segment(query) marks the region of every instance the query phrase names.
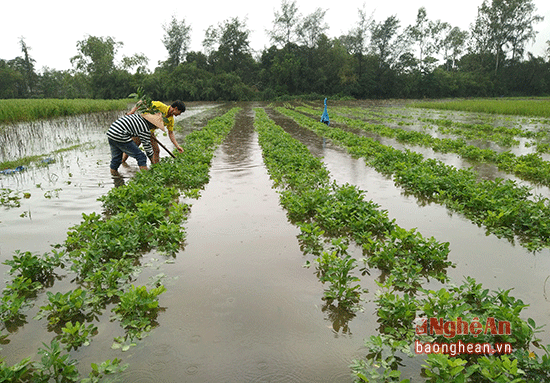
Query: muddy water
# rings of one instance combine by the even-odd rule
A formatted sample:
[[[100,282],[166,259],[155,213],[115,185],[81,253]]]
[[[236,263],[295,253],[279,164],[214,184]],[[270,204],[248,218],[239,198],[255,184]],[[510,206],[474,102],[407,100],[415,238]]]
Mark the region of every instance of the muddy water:
[[[154,372],[155,379],[161,381],[206,382],[210,381],[245,382],[273,381],[290,382],[350,382],[349,363],[358,353],[369,326],[359,324],[352,334],[336,334],[322,310],[322,287],[311,269],[303,269],[304,258],[295,239],[299,229],[288,223],[285,213],[278,205],[278,194],[273,190],[263,163],[253,126],[253,115],[250,109],[238,118],[236,126],[216,152],[211,171],[211,179],[198,201],[194,202],[186,228],[188,234],[185,249],[177,258],[176,264],[165,270],[169,278],[178,277],[161,299],[161,304],[168,308],[153,336],[146,339],[145,353],[150,349],[152,353],[134,356],[147,359],[145,364],[132,363],[123,381],[133,382],[141,375],[150,377],[155,363],[169,360],[171,365],[164,370]],[[155,350],[167,350],[155,357]]]
[[[271,112],[271,117],[288,132],[306,145],[313,154],[322,158],[333,179],[340,184],[348,183],[356,185],[366,192],[366,198],[371,199],[387,211],[390,218],[395,218],[398,225],[408,229],[415,228],[426,237],[433,236],[441,242],[449,242],[451,250],[449,257],[458,267],[447,271],[454,284],[461,284],[465,276],[471,276],[491,290],[513,290],[510,294],[531,306],[523,311],[524,319],[532,317],[538,325],[550,324],[550,250],[546,249],[536,254],[530,253],[520,246],[491,235],[486,235],[484,229],[476,226],[459,214],[452,214],[444,207],[434,204],[426,205],[409,196],[404,195],[403,191],[394,185],[393,181],[366,166],[364,160],[352,158],[345,150],[320,137],[298,126],[289,119]],[[550,331],[538,335],[543,339],[543,344],[550,344]],[[493,168],[489,168],[487,178],[493,178],[501,175]]]
[[[164,310],[158,317],[159,327],[126,353],[111,349],[113,338],[124,334],[116,322],[110,322],[107,311],[96,324],[100,330],[90,345],[70,354],[80,361],[80,371],[87,373],[90,363],[118,357],[131,366],[122,375],[123,382],[202,382],[206,381],[351,382],[349,364],[352,359],[364,356],[363,339],[377,332],[372,301],[377,274],[363,279],[363,287],[370,289],[363,311],[352,317],[343,317],[324,306],[322,299],[323,288],[312,270],[302,267],[306,259],[299,249],[296,237],[298,229],[289,223],[263,164],[253,125],[252,105],[246,104],[233,129],[215,153],[208,183],[198,200],[193,200],[190,216],[185,224],[187,235],[185,246],[173,263],[154,253],[144,255],[142,272],[134,283],[147,284],[153,278],[162,278],[167,290],[159,299]],[[514,289],[512,295],[531,305],[524,313],[540,325],[550,323],[550,312],[545,290],[546,279],[550,273],[550,255],[548,250],[534,255],[493,236],[485,236],[484,231],[458,215],[450,215],[446,209],[436,205],[420,206],[414,198],[405,196],[391,181],[365,166],[363,161],[351,158],[345,151],[268,110],[282,127],[309,147],[312,153],[322,158],[337,183],[348,182],[357,185],[405,228],[417,227],[421,234],[451,243],[450,259],[458,265],[449,271],[450,278],[459,284],[464,276],[472,276],[489,289]],[[86,148],[55,155],[56,163],[12,176],[0,176],[0,187],[31,192],[31,199],[23,200],[21,208],[0,209],[0,260],[6,260],[16,249],[44,252],[53,244],[63,242],[69,227],[81,222],[81,213],[99,212],[102,206],[95,200],[115,185],[108,174],[109,152],[103,133],[114,116],[103,117],[86,117],[69,137],[78,136]],[[31,320],[38,310],[36,306],[27,313],[27,324],[13,330],[10,344],[2,346],[0,354],[10,365],[35,354],[42,341],[48,343],[53,337],[40,322]],[[59,148],[59,143],[43,143],[49,137],[60,137],[74,119],[57,121],[60,127],[43,125],[44,134],[28,135],[29,145],[35,140],[39,148],[20,153],[46,153]],[[202,125],[222,108],[205,108],[197,104],[181,116],[179,138]],[[55,284],[54,290],[65,291],[74,287],[70,273]],[[120,171],[127,180],[134,175],[137,167],[131,163]],[[161,142],[171,148],[168,137],[161,137]],[[35,306],[41,305],[45,298],[41,293]],[[549,333],[543,333],[545,344],[550,343]],[[9,156],[18,156],[20,152],[10,149]],[[54,129],[64,131],[55,136]],[[0,273],[8,269],[0,265]]]
[[[216,152],[211,171],[211,179],[199,200],[194,201],[186,227],[187,237],[185,248],[177,257],[175,263],[167,265],[159,254],[146,254],[143,258],[143,271],[135,283],[144,284],[162,272],[168,291],[161,296],[160,304],[165,310],[158,317],[159,326],[151,335],[125,353],[111,349],[114,337],[124,335],[117,323],[110,323],[108,310],[97,323],[99,333],[89,346],[70,353],[80,361],[81,372],[86,373],[91,363],[118,357],[131,365],[121,378],[126,382],[165,381],[296,381],[350,382],[350,372],[348,366],[352,359],[362,356],[361,347],[366,335],[374,332],[376,326],[371,315],[354,319],[354,324],[323,306],[322,287],[313,271],[302,267],[305,261],[296,239],[299,230],[287,221],[285,213],[278,205],[278,197],[265,170],[253,125],[253,115],[250,107],[238,120],[235,128]],[[2,187],[32,192],[31,199],[22,200],[21,208],[3,209],[0,230],[2,259],[9,257],[16,249],[44,252],[53,244],[63,242],[69,227],[80,222],[80,214],[101,210],[96,198],[115,185],[108,175],[109,151],[104,142],[105,123],[94,125],[90,148],[85,151],[65,152],[54,164],[2,179]],[[10,365],[35,354],[42,341],[49,343],[53,336],[42,323],[31,320],[46,297],[40,293],[35,307],[27,312],[26,324],[12,330],[11,343],[3,346],[2,355]],[[73,287],[70,274],[55,283],[53,291],[66,291]],[[135,164],[131,164],[120,171],[127,180],[136,172]],[[49,200],[43,193],[57,191],[57,195]],[[25,211],[32,213],[25,217],[18,216]]]

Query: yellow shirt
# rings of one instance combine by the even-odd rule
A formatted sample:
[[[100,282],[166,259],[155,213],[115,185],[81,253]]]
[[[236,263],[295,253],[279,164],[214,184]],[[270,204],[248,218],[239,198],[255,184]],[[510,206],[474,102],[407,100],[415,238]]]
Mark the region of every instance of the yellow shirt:
[[[162,113],[165,117],[168,112],[170,107],[159,101],[152,101],[152,105],[162,112]],[[169,116],[171,117],[167,117],[168,121],[168,123],[165,122],[165,126],[169,131],[173,131],[174,129],[174,116]]]

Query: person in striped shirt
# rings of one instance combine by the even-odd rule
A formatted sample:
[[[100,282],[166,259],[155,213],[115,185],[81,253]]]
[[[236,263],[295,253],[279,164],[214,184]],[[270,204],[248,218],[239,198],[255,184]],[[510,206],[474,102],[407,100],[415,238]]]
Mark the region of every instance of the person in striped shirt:
[[[112,123],[106,134],[109,142],[111,153],[110,171],[113,176],[119,176],[118,169],[122,162],[123,153],[136,159],[140,170],[147,170],[147,157],[152,161],[154,153],[152,143],[152,138],[153,130],[157,128],[165,131],[162,115],[159,113],[155,115],[149,114],[132,114],[121,117]],[[139,137],[145,151],[145,154],[133,140],[132,137]]]
[[[167,105],[159,101],[152,101],[152,105],[158,109],[162,113],[165,118],[165,124],[169,138],[179,152],[182,153],[183,149],[178,143],[174,133],[174,116],[178,116],[186,110],[185,104],[181,100],[176,100],[171,105]],[[153,155],[152,164],[159,162],[159,146],[157,142],[153,140],[152,145],[154,154]],[[139,106],[139,102],[135,107],[126,114],[132,114],[136,112]],[[140,137],[134,137],[134,141],[139,147],[140,143]],[[125,162],[128,157],[127,155],[123,155],[122,161]]]

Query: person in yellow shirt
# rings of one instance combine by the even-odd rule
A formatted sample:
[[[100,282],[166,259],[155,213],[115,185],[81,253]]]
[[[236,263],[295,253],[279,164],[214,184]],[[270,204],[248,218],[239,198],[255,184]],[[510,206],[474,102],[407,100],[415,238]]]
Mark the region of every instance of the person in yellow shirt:
[[[178,99],[169,106],[159,101],[152,101],[152,105],[156,107],[168,120],[165,124],[169,138],[179,152],[183,152],[183,148],[178,143],[174,133],[174,116],[178,116],[186,110],[185,104]],[[153,147],[153,152],[152,163],[158,163],[159,159],[159,154],[160,150],[157,140],[152,138],[151,143]],[[128,112],[127,115],[134,114],[138,108],[137,104],[133,109]],[[141,143],[139,137],[134,137],[133,140],[139,146]],[[121,161],[125,162],[128,156],[124,155]]]

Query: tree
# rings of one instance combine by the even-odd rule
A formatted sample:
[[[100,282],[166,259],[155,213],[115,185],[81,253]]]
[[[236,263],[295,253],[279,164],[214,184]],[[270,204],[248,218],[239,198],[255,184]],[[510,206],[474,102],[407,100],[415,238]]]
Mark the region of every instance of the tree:
[[[473,47],[477,48],[477,53],[485,53],[485,50],[490,52],[496,57],[495,64],[495,73],[497,73],[502,61],[505,59],[509,52],[513,61],[517,58],[523,56],[525,44],[530,40],[534,40],[536,33],[533,27],[534,23],[541,22],[544,18],[534,14],[536,8],[531,0],[492,0],[490,4],[485,0],[478,9],[478,14],[474,25],[472,28],[472,37],[476,43]]]
[[[85,39],[77,42],[77,46],[80,52],[70,60],[77,71],[86,75],[89,79],[93,96],[97,98],[111,98],[117,93],[116,88],[120,83],[120,73],[114,73],[118,70],[115,64],[115,56],[119,47],[123,45],[121,42],[117,42],[111,37],[101,37],[89,36]]]
[[[252,56],[249,39],[250,32],[246,26],[246,20],[241,21],[238,17],[236,17],[219,24],[217,28],[212,26],[207,29],[203,45],[208,53],[210,65],[214,68],[214,71],[235,72],[243,78],[249,75],[249,71],[253,70],[254,60]]]
[[[21,90],[24,86],[24,80],[22,74],[18,71],[14,69],[10,63],[4,60],[0,60],[0,99],[15,98],[21,98],[25,97],[21,94]]]
[[[469,35],[467,31],[461,31],[459,27],[454,27],[454,28],[446,30],[446,34],[442,42],[442,45],[444,53],[444,58],[446,65],[447,72],[456,67],[456,63],[460,55],[464,52],[467,40]]]
[[[419,63],[423,62],[426,52],[428,43],[430,26],[430,22],[427,17],[427,13],[425,8],[421,7],[418,11],[415,25],[408,27],[408,33],[412,40],[416,42],[418,46],[419,54]]]
[[[121,69],[126,71],[130,71],[134,68],[137,68],[135,73],[140,74],[144,74],[150,72],[147,68],[147,63],[148,65],[149,59],[143,54],[135,54],[130,57],[123,57],[121,64]]]
[[[432,70],[432,65],[436,63],[436,58],[432,56],[438,54],[442,46],[441,42],[443,38],[442,33],[445,29],[450,28],[448,24],[438,20],[434,22],[428,19],[426,9],[422,6],[418,11],[415,25],[410,26],[407,28],[407,32],[410,37],[417,45],[419,56],[418,62],[421,66],[421,71],[426,72]]]
[[[34,66],[35,60],[30,57],[29,53],[30,47],[28,47],[23,37],[20,37],[20,43],[21,49],[23,56],[21,63],[21,70],[25,83],[25,94],[30,95],[34,94],[36,84],[38,79],[38,75],[35,72]]]
[[[363,69],[363,58],[368,49],[368,33],[371,29],[373,22],[372,16],[367,19],[365,8],[361,9],[358,9],[359,19],[355,27],[346,35],[340,38],[341,43],[345,46],[349,53],[357,58],[358,62],[358,76],[361,77]]]
[[[273,28],[271,31],[267,30],[266,32],[269,36],[271,42],[282,47],[283,47],[289,44],[295,44],[298,40],[298,36],[296,27],[301,23],[301,16],[298,11],[295,0],[289,2],[286,0],[282,0],[280,13],[276,11],[274,14]]]
[[[371,27],[371,43],[373,54],[377,56],[378,60],[378,69],[388,68],[391,64],[389,59],[391,54],[395,53],[392,47],[392,43],[393,43],[400,25],[400,22],[395,15],[394,15],[387,18],[384,22],[378,23],[374,22]]]
[[[41,82],[41,86],[44,98],[58,98],[63,97],[62,89],[63,87],[63,72],[52,70],[48,67],[44,67],[42,71]]]
[[[171,21],[168,25],[163,25],[163,28],[166,33],[162,41],[168,52],[168,58],[166,62],[168,66],[173,68],[178,66],[185,58],[190,42],[190,36],[191,26],[186,25],[185,20],[178,22],[176,18],[173,15]]]
[[[317,8],[314,12],[309,15],[305,17],[299,25],[297,31],[299,42],[307,47],[312,48],[316,47],[319,40],[324,33],[329,27],[324,20],[326,14],[326,10],[322,10],[321,8]]]
[[[89,36],[85,39],[77,42],[77,47],[80,53],[71,58],[71,62],[77,71],[81,71],[93,76],[99,76],[110,73],[115,69],[115,56],[119,48],[123,46],[123,43],[115,41],[113,37],[101,37]]]
[[[235,70],[239,63],[251,56],[251,51],[249,37],[251,31],[247,29],[246,20],[241,21],[237,16],[231,20],[227,20],[223,26],[220,26],[219,41],[219,46],[218,50],[222,56],[227,57],[230,64],[230,70]]]
[[[205,38],[204,38],[202,43],[206,56],[210,57],[212,54],[217,48],[217,46],[219,42],[219,32],[218,28],[214,27],[213,25],[209,26],[205,32]]]
[[[395,15],[389,17],[383,22],[378,23],[374,21],[371,27],[371,51],[370,58],[372,75],[371,80],[375,93],[379,97],[390,97],[395,91],[394,87],[395,79],[397,73],[395,68],[399,58],[407,46],[402,43],[408,39],[402,39],[398,33],[400,22]]]

